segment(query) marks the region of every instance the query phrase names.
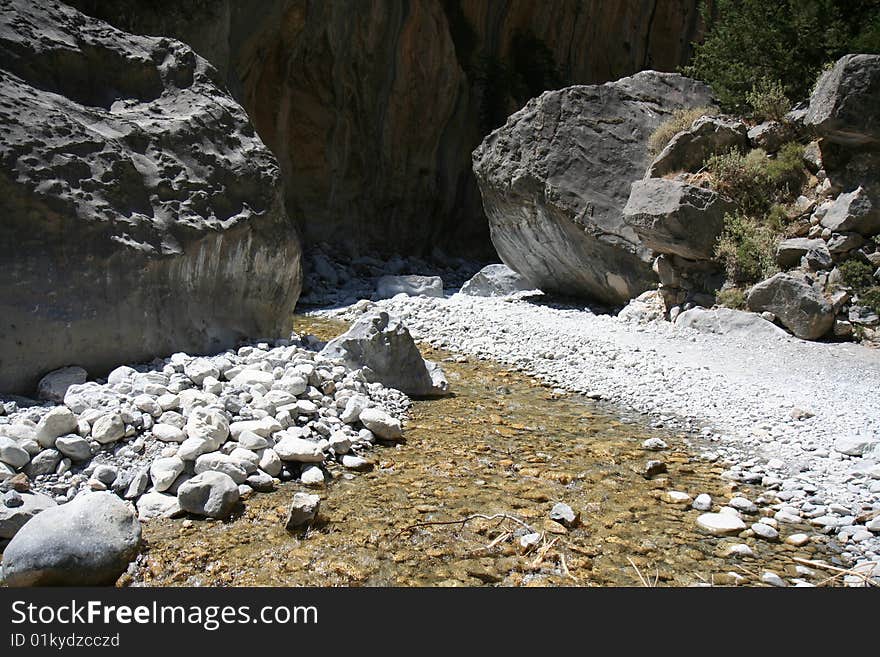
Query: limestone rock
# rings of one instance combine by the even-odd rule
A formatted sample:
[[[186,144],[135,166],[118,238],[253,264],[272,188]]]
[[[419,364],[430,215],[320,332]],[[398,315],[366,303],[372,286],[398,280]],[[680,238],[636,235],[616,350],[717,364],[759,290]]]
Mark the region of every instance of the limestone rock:
[[[782,329],[757,314],[723,307],[710,309],[694,308],[679,314],[675,321],[675,326],[694,329],[702,332],[723,335],[731,335],[755,338],[757,337],[774,339],[787,338],[788,334]]]
[[[24,492],[19,494],[22,502],[17,506],[9,506],[0,501],[0,539],[10,539],[32,518],[39,513],[55,506],[55,501],[50,497],[41,493]]]
[[[489,297],[506,296],[516,292],[536,289],[523,277],[503,264],[493,264],[485,266],[462,286],[460,293],[471,296]]]
[[[71,385],[84,383],[87,379],[87,372],[82,367],[72,366],[59,369],[46,374],[39,382],[37,387],[38,397],[41,399],[57,403],[62,403],[67,390]]]
[[[218,351],[245,336],[286,334],[300,286],[300,249],[296,230],[285,210],[278,163],[253,130],[243,109],[229,96],[215,70],[182,43],[164,38],[130,35],[62,4],[11,0],[0,5],[0,179],[4,191],[0,198],[0,251],[13,255],[0,268],[0,392],[29,392],[44,372],[75,362],[93,372],[106,372],[121,362],[139,362],[180,349],[192,352]]]
[[[880,55],[850,54],[839,59],[832,69],[822,75],[811,96],[806,124],[828,140],[845,145],[875,144],[880,141]]]
[[[320,506],[320,497],[317,495],[312,495],[300,492],[295,493],[289,509],[288,516],[285,524],[286,528],[291,531],[297,529],[314,521],[319,512]]]
[[[349,368],[361,368],[368,382],[379,382],[388,387],[396,388],[409,395],[426,397],[445,395],[448,391],[448,384],[438,376],[437,366],[424,360],[409,332],[400,319],[382,311],[369,313],[361,317],[347,332],[328,343],[320,353],[327,358],[343,360]]]
[[[402,293],[408,296],[425,296],[442,298],[444,294],[442,278],[435,276],[425,276],[413,275],[397,276],[387,275],[380,278],[377,283],[377,296],[381,299],[390,298]]]
[[[159,517],[169,518],[178,515],[182,512],[178,499],[176,496],[158,492],[151,492],[143,495],[138,499],[136,505],[138,512],[138,520],[144,521]]]
[[[363,411],[360,416],[360,420],[364,425],[368,429],[372,432],[379,438],[385,440],[398,440],[403,437],[403,433],[400,421],[390,415],[381,409],[373,408],[368,408]]]
[[[654,178],[635,182],[626,205],[623,210],[623,220],[637,234],[643,245],[659,253],[670,254],[693,260],[708,260],[713,258],[717,241],[724,228],[724,215],[734,209],[733,204],[711,190],[672,180]]]
[[[571,87],[542,94],[509,118],[506,124],[488,136],[473,153],[473,163],[490,227],[492,240],[503,262],[545,292],[592,298],[611,304],[621,304],[655,286],[649,251],[622,218],[632,182],[642,178],[649,162],[648,137],[676,109],[710,104],[710,90],[703,84],[678,75],[644,71],[633,76],[602,85]]]
[[[722,535],[737,534],[746,529],[745,523],[736,516],[728,513],[704,513],[697,518],[697,525],[711,534],[716,535]]]
[[[707,158],[714,154],[727,152],[733,149],[743,149],[749,144],[745,125],[740,121],[726,117],[705,116],[696,120],[691,127],[675,135],[649,166],[646,177],[659,178],[671,173],[684,171],[694,172],[700,169]]]
[[[71,410],[64,406],[59,406],[50,410],[40,421],[37,425],[35,432],[35,439],[42,447],[47,448],[52,447],[59,436],[77,432],[78,422],[77,418]]]
[[[178,490],[178,501],[182,510],[192,514],[220,519],[225,519],[231,514],[238,502],[240,497],[238,486],[228,475],[221,472],[205,471],[193,477],[181,485]]]
[[[860,187],[852,192],[839,195],[821,220],[821,226],[835,232],[853,231],[866,235],[872,235],[880,232],[880,205],[877,200],[872,198],[864,188]]]
[[[113,584],[138,552],[142,529],[131,507],[112,493],[100,492],[81,495],[63,506],[54,506],[40,513],[25,525],[12,540],[3,555],[3,573],[6,586],[43,586],[47,585],[90,586]]]
[[[820,338],[830,331],[834,323],[834,315],[833,308],[823,295],[814,288],[800,276],[782,273],[778,273],[772,277],[755,285],[748,293],[747,302],[749,309],[755,312],[769,311],[796,336],[803,339],[812,340]]]

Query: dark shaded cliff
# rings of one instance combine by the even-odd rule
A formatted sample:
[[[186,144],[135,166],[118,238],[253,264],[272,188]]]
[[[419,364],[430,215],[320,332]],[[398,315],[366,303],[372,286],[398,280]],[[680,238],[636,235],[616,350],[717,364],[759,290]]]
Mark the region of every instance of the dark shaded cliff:
[[[696,0],[493,0],[269,0],[257,3],[231,0],[70,0],[71,4],[131,32],[168,35],[185,41],[217,67],[250,115],[260,135],[280,160],[286,184],[287,206],[301,223],[307,242],[328,242],[355,251],[423,253],[437,247],[456,253],[483,254],[491,252],[486,221],[470,166],[470,154],[482,138],[532,97],[549,88],[613,80],[645,68],[671,71],[686,60],[690,44],[701,29]]]

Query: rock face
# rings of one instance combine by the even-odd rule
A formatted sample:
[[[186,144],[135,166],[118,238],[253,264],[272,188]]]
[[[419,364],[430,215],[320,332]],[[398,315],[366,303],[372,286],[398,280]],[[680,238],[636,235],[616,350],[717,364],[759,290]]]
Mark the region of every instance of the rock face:
[[[755,312],[769,311],[797,337],[808,340],[818,339],[830,331],[834,322],[834,311],[832,305],[813,287],[803,277],[784,273],[778,273],[772,277],[755,285],[748,293],[747,302],[749,309]]]
[[[749,142],[745,125],[740,121],[727,118],[706,116],[696,120],[690,128],[675,135],[649,166],[646,177],[652,178],[682,171],[694,172],[701,168],[708,157],[714,154],[747,147]]]
[[[821,77],[811,97],[805,123],[831,142],[849,146],[880,143],[880,55],[851,54],[843,57]]]
[[[0,392],[30,392],[42,374],[74,362],[99,375],[122,361],[136,362],[179,349],[198,352],[216,351],[245,336],[273,336],[287,332],[300,287],[300,249],[296,230],[285,209],[278,163],[256,135],[243,109],[223,90],[217,71],[183,44],[163,38],[138,37],[118,31],[65,5],[11,0],[0,4],[0,252]]]
[[[281,161],[289,209],[302,220],[306,241],[346,245],[352,251],[418,252],[438,245],[448,250],[475,250],[489,256],[488,230],[470,168],[470,154],[481,138],[531,97],[566,84],[590,84],[614,79],[648,68],[671,71],[684,62],[700,31],[699,0],[663,2],[588,0],[504,0],[421,0],[417,2],[264,0],[256,12],[251,4],[234,1],[71,0],[75,5],[130,32],[166,35],[181,39],[217,66],[252,118],[259,134]]]
[[[543,94],[508,119],[506,125],[489,135],[474,152],[473,162],[495,246],[502,261],[545,292],[592,298],[612,304],[621,304],[656,285],[648,250],[622,218],[632,183],[642,178],[649,162],[648,137],[675,109],[708,105],[711,101],[710,89],[701,83],[677,75],[646,71],[605,85],[572,87]]]
[[[141,532],[140,524],[130,506],[112,493],[101,492],[82,495],[65,505],[52,507],[40,513],[26,524],[10,543],[3,555],[3,574],[6,586],[41,586],[49,585],[90,586],[113,584],[137,553],[140,544]]]
[[[711,190],[672,180],[654,178],[634,183],[627,203],[623,211],[624,222],[632,228],[645,246],[655,251],[694,260],[712,259],[717,240],[724,228],[724,215],[734,210],[733,204]]]
[[[448,393],[448,385],[439,366],[423,359],[408,330],[399,319],[383,311],[362,316],[347,332],[328,343],[321,353],[328,358],[343,360],[348,368],[361,368],[368,382],[378,382],[413,396],[439,396]]]
[[[462,286],[460,293],[465,295],[486,297],[505,296],[521,291],[536,289],[526,279],[503,264],[493,264],[485,266]]]

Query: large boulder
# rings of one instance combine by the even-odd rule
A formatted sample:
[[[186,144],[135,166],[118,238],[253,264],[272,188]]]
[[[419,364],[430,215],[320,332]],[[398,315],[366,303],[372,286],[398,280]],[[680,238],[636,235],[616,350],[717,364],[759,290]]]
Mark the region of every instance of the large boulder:
[[[509,118],[506,124],[489,135],[473,153],[473,163],[490,227],[492,240],[503,262],[545,292],[590,298],[619,305],[656,285],[648,250],[622,218],[632,183],[642,178],[650,160],[648,141],[651,134],[676,109],[708,105],[711,101],[710,89],[702,83],[674,74],[645,71],[604,85],[577,86],[544,93]]]
[[[0,495],[0,539],[12,539],[26,523],[39,513],[56,506],[55,501],[49,496],[39,493],[26,492],[19,494],[21,504],[6,504]]]
[[[812,250],[827,248],[824,240],[817,238],[813,239],[800,237],[801,238],[791,238],[783,240],[777,247],[775,257],[777,263],[781,268],[786,269],[796,266],[800,263],[802,257]]]
[[[755,312],[769,311],[774,314],[783,325],[799,338],[810,340],[818,339],[827,334],[833,326],[835,316],[833,307],[823,295],[801,276],[783,273],[779,273],[755,285],[748,293],[747,302],[749,309]]]
[[[399,318],[381,311],[365,314],[345,333],[328,343],[320,353],[327,358],[343,360],[349,368],[361,368],[367,381],[381,383],[385,386],[395,388],[409,395],[421,397],[442,396],[448,392],[448,384],[440,367],[434,363],[423,359],[420,352],[408,330]]]
[[[518,292],[536,289],[535,287],[519,274],[503,264],[492,264],[484,267],[465,283],[460,290],[461,294],[472,296],[489,297],[506,296]]]
[[[832,69],[822,75],[811,96],[806,121],[819,135],[832,142],[850,146],[880,143],[880,55],[850,54],[839,59]]]
[[[33,518],[14,537],[3,554],[3,574],[6,586],[39,586],[50,585],[89,586],[113,584],[137,554],[141,537],[141,527],[131,506],[109,491],[81,495],[66,504],[49,508]]]
[[[880,206],[877,199],[872,199],[870,194],[861,186],[851,192],[840,194],[831,205],[821,220],[821,225],[835,232],[853,231],[866,235],[872,235],[880,232]]]
[[[749,144],[746,127],[741,121],[725,117],[704,116],[696,120],[691,127],[675,135],[649,166],[646,177],[662,177],[668,174],[684,171],[693,172],[701,168],[708,157],[735,149],[744,150]]]
[[[631,193],[623,212],[624,223],[632,228],[645,246],[659,253],[671,254],[693,260],[712,260],[718,238],[724,230],[724,215],[735,210],[733,203],[711,190],[672,180],[653,178],[635,182],[632,186]]]
[[[12,0],[0,4],[0,249],[4,255],[0,276],[0,392],[29,392],[44,373],[74,362],[99,375],[122,361],[137,362],[175,351],[214,352],[244,337],[287,334],[300,287],[300,248],[296,230],[285,210],[278,163],[254,132],[243,109],[228,94],[214,68],[182,43],[164,38],[132,36],[63,4]]]
[[[57,403],[62,403],[67,391],[71,386],[85,383],[87,379],[87,372],[83,368],[76,366],[71,366],[56,370],[45,375],[38,383],[37,390],[39,398]]]
[[[721,307],[710,309],[696,307],[679,314],[675,320],[675,326],[693,329],[701,332],[750,338],[767,338],[776,339],[789,337],[785,331],[755,313]]]

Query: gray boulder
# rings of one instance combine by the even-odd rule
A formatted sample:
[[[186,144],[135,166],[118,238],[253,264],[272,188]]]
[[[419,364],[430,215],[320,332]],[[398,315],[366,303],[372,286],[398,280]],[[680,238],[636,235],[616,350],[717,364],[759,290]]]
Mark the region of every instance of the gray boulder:
[[[829,141],[849,146],[880,143],[880,55],[850,54],[839,59],[832,69],[822,75],[812,94],[805,123]]]
[[[240,497],[238,486],[230,476],[221,472],[205,471],[193,477],[182,484],[177,491],[178,499],[181,510],[197,515],[220,519],[225,519],[231,514],[238,502]]]
[[[641,179],[650,161],[649,135],[677,109],[707,105],[712,101],[708,86],[675,74],[644,71],[633,76],[601,85],[577,86],[544,93],[509,118],[506,124],[486,137],[473,154],[473,164],[490,228],[491,238],[502,261],[545,292],[594,299],[619,305],[655,286],[649,251],[622,218],[632,182]]]
[[[735,149],[742,150],[748,146],[747,130],[744,124],[740,121],[726,117],[705,116],[696,120],[691,127],[675,135],[649,166],[646,177],[659,178],[671,173],[684,171],[694,172],[700,169],[708,158],[714,154],[726,152]]]
[[[377,283],[377,295],[379,299],[391,298],[399,294],[405,294],[409,296],[425,296],[442,298],[444,294],[443,282],[439,276],[429,276],[409,275],[395,276],[389,275],[380,277]]]
[[[309,524],[313,522],[318,515],[320,507],[320,496],[300,492],[296,492],[293,497],[285,524],[287,530],[292,531]]]
[[[692,260],[708,260],[712,258],[718,238],[723,231],[725,214],[734,210],[734,204],[711,190],[672,180],[653,178],[635,182],[627,203],[623,210],[623,221],[632,228],[645,246],[659,253],[673,254]]]
[[[48,585],[89,586],[113,584],[137,554],[141,537],[141,527],[130,505],[108,492],[97,492],[79,496],[67,504],[50,508],[40,513],[24,526],[12,540],[3,555],[3,575],[7,586],[43,586]]]
[[[244,110],[230,97],[215,69],[178,40],[127,34],[61,3],[10,0],[0,4],[0,166],[0,250],[10,256],[0,271],[0,312],[5,326],[0,336],[0,392],[32,392],[42,374],[74,362],[95,373],[108,372],[120,362],[138,362],[175,351],[216,352],[248,336],[287,334],[300,287],[300,248],[295,225],[286,212],[278,162],[255,133]]]
[[[831,205],[821,220],[821,225],[835,232],[846,232],[851,231],[866,235],[872,235],[880,232],[880,204],[863,187],[859,187],[852,192],[840,194]]]
[[[751,145],[756,148],[760,148],[769,153],[775,153],[787,142],[792,140],[795,136],[790,128],[786,124],[775,121],[767,121],[752,127],[748,131],[748,139]]]
[[[87,372],[82,367],[72,366],[59,369],[46,374],[39,382],[37,387],[38,397],[41,399],[58,403],[62,403],[68,388],[72,385],[85,383],[87,379]]]
[[[365,314],[347,332],[328,343],[320,353],[327,358],[343,360],[349,368],[361,368],[367,381],[381,383],[386,386],[398,389],[409,395],[422,397],[441,396],[449,391],[439,366],[423,359],[411,335],[400,319],[383,311]]]
[[[738,336],[750,338],[768,338],[773,339],[788,338],[788,334],[782,329],[754,313],[720,307],[712,309],[707,309],[696,307],[679,314],[675,320],[676,327],[688,328],[707,333]]]
[[[22,469],[30,460],[30,454],[25,450],[14,440],[5,436],[0,436],[0,462],[4,463],[15,469]]]
[[[460,293],[468,296],[493,297],[506,296],[521,291],[526,291],[536,289],[524,277],[503,264],[492,264],[484,267],[462,286]]]
[[[832,305],[811,285],[803,277],[782,273],[778,273],[772,277],[755,285],[748,293],[747,302],[749,309],[755,312],[772,312],[783,325],[799,338],[810,340],[818,339],[830,331],[834,323],[834,311]]]
[[[22,504],[15,506],[7,506],[0,499],[0,539],[10,539],[32,518],[39,513],[55,506],[55,502],[52,498],[40,493],[25,492],[20,494]]]
[[[777,263],[781,268],[786,269],[797,266],[800,262],[802,257],[806,255],[810,250],[825,247],[825,243],[823,239],[797,238],[790,238],[782,241],[777,247],[775,258]]]

